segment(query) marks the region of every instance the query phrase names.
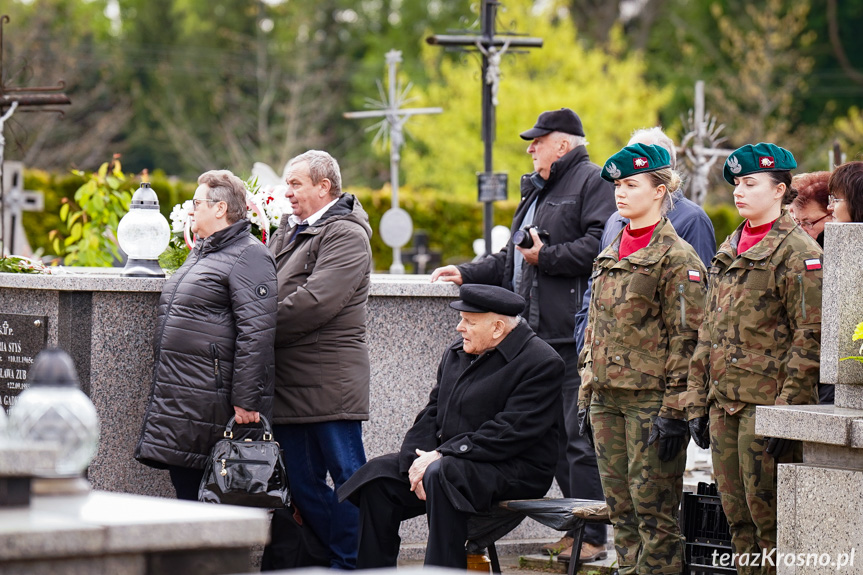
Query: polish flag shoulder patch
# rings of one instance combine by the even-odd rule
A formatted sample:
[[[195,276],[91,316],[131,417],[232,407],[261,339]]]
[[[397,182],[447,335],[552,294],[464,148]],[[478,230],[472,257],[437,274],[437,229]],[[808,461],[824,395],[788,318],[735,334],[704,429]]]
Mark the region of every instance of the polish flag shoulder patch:
[[[695,282],[700,282],[701,280],[701,272],[697,270],[688,270],[688,277],[690,281]]]
[[[814,258],[812,259],[808,259],[804,261],[805,266],[807,271],[811,271],[818,270],[822,268],[821,260],[818,258]]]

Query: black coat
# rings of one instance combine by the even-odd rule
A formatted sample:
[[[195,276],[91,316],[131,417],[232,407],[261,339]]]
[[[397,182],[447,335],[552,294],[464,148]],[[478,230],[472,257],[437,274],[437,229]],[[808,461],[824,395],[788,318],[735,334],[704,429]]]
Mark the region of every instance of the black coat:
[[[574,315],[580,310],[593,262],[599,252],[601,235],[606,221],[615,210],[613,185],[600,177],[601,169],[590,161],[586,148],[579,146],[555,162],[551,168],[549,178],[541,190],[532,183],[531,174],[523,176],[521,182],[522,197],[514,215],[511,232],[521,229],[524,216],[534,199],[538,198],[533,223],[550,234],[550,238],[539,252],[538,267],[524,263],[518,292],[528,303],[523,315],[537,334],[548,343],[571,343],[574,326]],[[479,261],[458,266],[464,282],[497,285],[512,290],[515,248],[510,240],[501,251]]]
[[[153,384],[134,458],[155,468],[170,465],[203,469],[211,447],[222,435],[225,425],[234,413],[233,406],[260,412],[269,418],[272,410],[274,371],[274,346],[277,289],[275,263],[267,248],[250,234],[250,222],[243,220],[213,234],[199,243],[183,265],[165,283],[160,297],[154,346],[155,359]]]
[[[406,435],[399,453],[382,456],[388,460],[386,466],[371,460],[339,489],[339,499],[350,498],[365,483],[382,475],[406,480],[408,469],[417,456],[415,450],[431,451],[437,449],[443,456],[441,464],[447,496],[458,510],[470,513],[489,509],[494,500],[543,497],[550,487],[558,457],[557,419],[565,368],[563,360],[522,321],[496,348],[478,356],[464,353],[461,337],[446,350],[438,370],[438,382],[431,392],[428,404],[420,413]]]

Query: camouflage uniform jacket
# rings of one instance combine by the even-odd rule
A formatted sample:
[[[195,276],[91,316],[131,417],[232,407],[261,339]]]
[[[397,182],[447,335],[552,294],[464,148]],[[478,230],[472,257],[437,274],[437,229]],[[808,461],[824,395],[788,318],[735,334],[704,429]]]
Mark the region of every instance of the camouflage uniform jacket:
[[[819,376],[822,281],[821,259],[822,251],[815,241],[798,227],[788,213],[783,213],[763,239],[744,253],[736,255],[743,223],[720,247],[708,271],[709,292],[706,318],[699,330],[698,346],[691,362],[686,405],[689,419],[705,415],[709,401],[716,401],[728,414],[738,413],[746,404],[765,405],[808,404],[815,399],[814,389]]]
[[[620,260],[618,256],[622,232],[596,259],[592,276],[594,290],[591,298],[588,323],[580,364],[583,368],[579,403],[583,407],[588,405],[591,392],[604,388],[665,390],[659,416],[685,420],[683,397],[686,387],[689,362],[696,344],[698,327],[702,322],[706,289],[706,271],[695,250],[679,237],[669,221],[663,218],[656,227],[647,246]]]

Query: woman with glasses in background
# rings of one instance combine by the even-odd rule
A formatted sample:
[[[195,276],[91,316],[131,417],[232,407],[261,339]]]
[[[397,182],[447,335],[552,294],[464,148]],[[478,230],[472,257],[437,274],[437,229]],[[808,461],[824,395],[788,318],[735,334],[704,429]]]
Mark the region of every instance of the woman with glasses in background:
[[[852,161],[841,165],[834,170],[828,182],[828,210],[832,216],[832,221],[838,223],[863,222],[863,161]]]
[[[818,242],[823,250],[825,224],[832,219],[828,207],[828,181],[831,174],[827,170],[796,175],[792,180],[792,187],[798,191],[798,195],[791,204],[789,210],[790,214],[802,229]]]

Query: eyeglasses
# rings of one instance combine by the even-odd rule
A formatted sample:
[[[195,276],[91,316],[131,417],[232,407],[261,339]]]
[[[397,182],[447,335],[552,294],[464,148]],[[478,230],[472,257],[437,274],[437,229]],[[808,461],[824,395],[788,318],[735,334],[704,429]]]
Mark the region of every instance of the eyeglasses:
[[[805,220],[799,222],[799,225],[804,228],[809,230],[813,229],[816,224],[831,215],[826,213],[825,215],[813,221],[809,221]]]
[[[846,201],[846,198],[839,198],[832,194],[831,194],[829,195],[828,196],[828,205],[832,205],[836,203]]]
[[[193,199],[193,211],[197,211],[198,208],[201,202],[218,202],[221,200],[209,199]]]

